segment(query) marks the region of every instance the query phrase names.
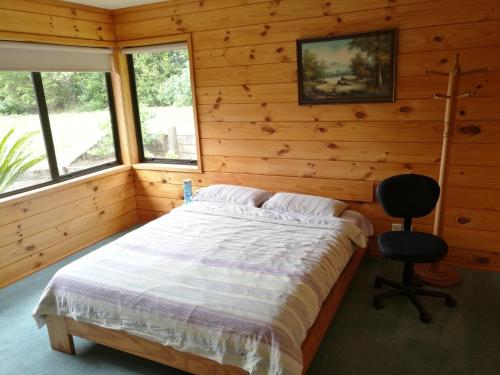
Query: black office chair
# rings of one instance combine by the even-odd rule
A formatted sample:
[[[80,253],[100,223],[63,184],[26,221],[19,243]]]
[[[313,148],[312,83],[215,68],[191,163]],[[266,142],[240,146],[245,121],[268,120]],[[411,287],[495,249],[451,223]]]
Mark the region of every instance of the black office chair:
[[[384,257],[404,262],[404,272],[401,284],[378,276],[375,279],[375,287],[380,288],[384,285],[390,286],[396,290],[374,296],[374,307],[378,309],[384,308],[382,300],[404,295],[408,296],[418,310],[422,321],[426,323],[430,322],[431,318],[417,297],[419,295],[443,298],[447,306],[456,307],[456,302],[448,293],[422,289],[416,279],[414,271],[414,263],[430,263],[439,261],[445,257],[448,251],[448,247],[445,241],[439,237],[431,234],[412,231],[412,218],[425,216],[433,210],[438,200],[440,193],[440,187],[434,179],[426,176],[415,174],[404,174],[387,178],[380,183],[377,189],[377,196],[385,212],[392,217],[403,218],[403,231],[385,232],[378,237],[378,244]]]

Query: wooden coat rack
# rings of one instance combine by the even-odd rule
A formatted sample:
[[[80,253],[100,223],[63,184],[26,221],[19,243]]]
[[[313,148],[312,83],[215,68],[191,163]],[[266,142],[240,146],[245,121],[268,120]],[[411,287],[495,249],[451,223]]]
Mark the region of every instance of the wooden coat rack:
[[[443,138],[439,176],[439,185],[441,189],[441,194],[436,206],[434,228],[433,233],[441,237],[444,224],[445,214],[445,208],[447,193],[447,183],[449,171],[449,162],[452,140],[454,134],[457,105],[458,99],[475,95],[475,91],[470,91],[459,93],[459,85],[461,76],[482,72],[488,70],[484,68],[471,70],[462,72],[459,62],[459,54],[456,53],[451,71],[448,73],[436,71],[426,71],[426,74],[445,76],[449,76],[447,94],[433,94],[432,98],[437,99],[446,99]],[[431,285],[442,287],[449,287],[457,285],[461,282],[461,276],[454,268],[438,263],[422,264],[416,267],[416,273],[421,281]]]

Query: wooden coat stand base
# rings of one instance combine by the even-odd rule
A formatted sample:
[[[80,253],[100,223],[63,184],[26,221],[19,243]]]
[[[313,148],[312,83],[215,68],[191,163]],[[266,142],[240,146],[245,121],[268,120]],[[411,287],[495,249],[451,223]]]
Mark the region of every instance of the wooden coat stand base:
[[[457,270],[451,266],[445,265],[441,263],[434,263],[430,264],[421,264],[415,265],[415,271],[420,281],[424,283],[432,286],[443,287],[452,287],[457,285],[461,283],[461,277]]]

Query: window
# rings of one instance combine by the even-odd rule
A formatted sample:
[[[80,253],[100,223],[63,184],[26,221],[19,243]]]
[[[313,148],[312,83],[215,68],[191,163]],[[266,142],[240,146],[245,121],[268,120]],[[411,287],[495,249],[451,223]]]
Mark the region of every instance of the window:
[[[66,175],[105,164],[113,163],[117,160],[110,107],[108,101],[108,93],[105,74],[96,72],[86,73],[66,72],[61,73],[47,72],[41,73],[58,167],[59,175]]]
[[[193,104],[192,81],[190,68],[189,51],[186,42],[147,47],[125,48],[122,53],[127,54],[135,119],[140,157],[142,162],[161,162],[174,164],[197,165],[197,146],[196,125]]]
[[[28,190],[117,165],[121,162],[109,69],[110,65],[109,53],[97,49],[38,45],[0,42],[1,59],[0,64],[0,197]],[[51,56],[58,59],[51,63]],[[3,54],[8,48],[8,55]]]
[[[30,74],[25,72],[0,72],[0,194],[49,182],[51,178],[39,116],[37,103]]]

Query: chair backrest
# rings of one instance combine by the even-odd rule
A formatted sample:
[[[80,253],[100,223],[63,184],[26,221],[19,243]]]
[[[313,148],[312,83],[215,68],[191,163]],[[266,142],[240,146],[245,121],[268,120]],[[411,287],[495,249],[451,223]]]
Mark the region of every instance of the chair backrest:
[[[440,192],[439,184],[433,179],[427,176],[416,174],[402,174],[387,178],[378,185],[377,192],[377,196],[385,212],[390,216],[395,217],[408,219],[425,216],[433,210],[439,198]]]

